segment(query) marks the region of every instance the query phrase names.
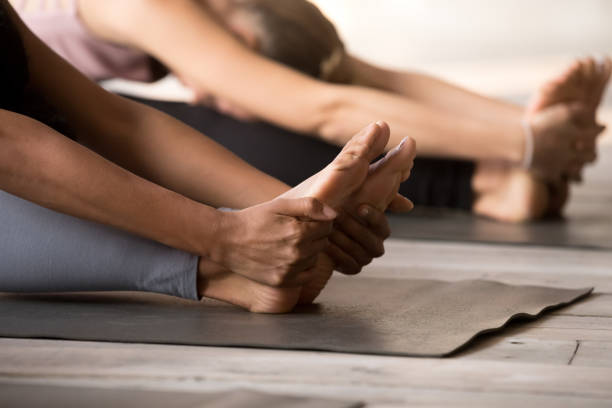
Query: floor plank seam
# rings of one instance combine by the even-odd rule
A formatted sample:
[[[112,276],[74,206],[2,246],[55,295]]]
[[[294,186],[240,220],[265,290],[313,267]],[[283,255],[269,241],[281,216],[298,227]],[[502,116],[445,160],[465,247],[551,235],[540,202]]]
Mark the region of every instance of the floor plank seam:
[[[576,340],[576,345],[572,354],[567,364],[568,365],[572,365],[573,362],[576,356],[581,344],[581,340]]]

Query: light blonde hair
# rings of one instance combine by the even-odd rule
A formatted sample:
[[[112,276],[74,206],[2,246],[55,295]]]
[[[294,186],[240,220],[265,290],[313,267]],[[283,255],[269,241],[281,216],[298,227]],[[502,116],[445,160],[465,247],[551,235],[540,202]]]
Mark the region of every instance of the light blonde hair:
[[[335,82],[349,82],[345,72],[341,68],[345,61],[345,52],[344,45],[334,26],[321,12],[315,5],[305,0],[233,0],[233,4],[238,10],[251,14],[258,24],[256,28],[259,39],[259,52],[263,55],[313,77]]]

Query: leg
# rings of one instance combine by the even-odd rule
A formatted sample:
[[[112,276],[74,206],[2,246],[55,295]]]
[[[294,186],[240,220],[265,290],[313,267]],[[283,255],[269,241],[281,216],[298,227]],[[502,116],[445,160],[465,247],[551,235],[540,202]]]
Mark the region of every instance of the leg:
[[[162,293],[190,299],[197,299],[196,287],[197,257],[102,225],[55,212],[16,197],[0,190],[0,223],[3,227],[0,236],[0,291],[11,292],[90,291],[145,291]]]
[[[539,218],[546,214],[551,202],[548,187],[528,172],[521,169],[512,168],[503,164],[493,163],[482,163],[477,166],[472,180],[475,197],[473,205],[473,213],[505,222],[521,222]]]

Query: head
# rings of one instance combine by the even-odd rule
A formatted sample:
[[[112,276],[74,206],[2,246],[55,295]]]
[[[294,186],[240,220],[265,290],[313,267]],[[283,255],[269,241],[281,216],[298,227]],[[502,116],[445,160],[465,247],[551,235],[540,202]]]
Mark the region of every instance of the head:
[[[348,81],[342,69],[345,53],[344,46],[334,26],[315,5],[306,0],[207,0],[209,7],[220,19],[224,25],[247,45],[259,53],[305,74],[325,81],[344,82]]]
[[[346,68],[345,51],[344,46],[333,24],[321,13],[319,9],[307,0],[201,0],[205,6],[222,25],[248,47],[262,55],[312,77],[331,82],[351,82]],[[250,114],[229,101],[201,91],[196,97],[198,103],[210,104],[223,113],[245,120],[251,119]]]

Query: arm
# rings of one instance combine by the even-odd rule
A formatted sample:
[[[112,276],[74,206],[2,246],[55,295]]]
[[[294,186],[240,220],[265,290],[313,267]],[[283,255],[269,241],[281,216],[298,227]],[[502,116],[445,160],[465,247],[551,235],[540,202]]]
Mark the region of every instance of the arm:
[[[28,55],[28,67],[30,71],[30,86],[45,97],[71,125],[77,136],[79,142],[122,167],[140,176],[193,199],[210,205],[243,208],[269,200],[289,189],[285,184],[256,170],[227,150],[188,126],[156,110],[107,92],[86,78],[54,53],[35,36],[16,17]]]
[[[117,227],[177,248],[196,253],[204,246],[213,242],[217,223],[214,209],[204,206],[134,175],[49,128],[27,117],[0,109],[0,189],[55,210]]]
[[[182,195],[186,195],[198,201],[240,208],[270,200],[288,190],[288,186],[256,170],[194,130],[163,114],[106,92],[85,78],[32,35],[13,13],[13,18],[21,33],[27,53],[32,86],[49,100],[74,127],[80,142],[116,163],[121,167],[31,119],[8,112],[3,137],[7,154],[0,161],[0,187],[17,195],[59,211],[111,225],[201,255],[217,253],[219,259],[240,258],[240,247],[250,247],[244,240],[255,239],[258,248],[266,248],[265,239],[272,245],[281,241],[289,251],[296,238],[301,245],[312,227],[304,227],[296,232],[293,224],[286,220],[293,215],[315,220],[329,219],[329,214],[321,215],[322,209],[307,200],[290,203],[284,200],[225,216]],[[26,160],[11,161],[14,154]],[[228,253],[227,249],[237,245],[239,249]],[[127,170],[132,171],[158,184],[143,179]]]
[[[223,213],[138,176],[82,145],[71,140],[34,120],[12,112],[0,111],[0,189],[54,210],[116,227],[188,252],[208,257],[222,265],[241,265],[235,272],[244,273],[254,264],[263,270],[277,270],[289,274],[301,271],[300,261],[312,255],[308,252],[320,248],[322,234],[329,230],[329,220],[334,217],[315,199],[275,200],[232,213]],[[193,193],[202,196],[205,201],[228,201],[237,205],[257,201],[271,190],[286,191],[287,186],[255,170],[218,146],[204,143],[205,137],[164,115],[110,95],[83,77],[53,53],[24,27],[16,16],[11,14],[24,41],[30,72],[30,86],[45,96],[75,129],[80,141],[108,154],[113,160],[173,187],[194,188]],[[244,176],[264,191],[251,190],[232,199],[232,189],[247,183],[238,179]],[[202,179],[193,176],[194,169]],[[256,259],[252,253],[263,255]],[[204,155],[196,158],[197,151]]]
[[[486,97],[436,78],[424,74],[413,72],[404,72],[385,69],[365,62],[349,55],[348,63],[355,84],[378,89],[404,96],[432,107],[444,110],[458,115],[462,115],[477,119],[501,123],[514,123],[519,121],[525,114],[523,107],[506,102]]]
[[[315,135],[335,144],[343,145],[365,124],[381,119],[387,121],[394,130],[388,147],[396,145],[407,134],[416,139],[421,154],[476,159],[498,158],[519,162],[523,153],[522,131],[519,123],[507,126],[446,113],[390,93],[359,86],[335,85],[311,78],[260,56],[248,49],[216,23],[195,0],[165,1],[161,0],[107,1],[81,0],[84,20],[94,32],[106,39],[142,49],[159,59],[180,77],[208,92],[228,100],[254,116],[295,131]]]

